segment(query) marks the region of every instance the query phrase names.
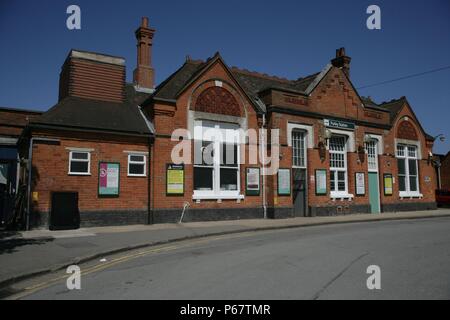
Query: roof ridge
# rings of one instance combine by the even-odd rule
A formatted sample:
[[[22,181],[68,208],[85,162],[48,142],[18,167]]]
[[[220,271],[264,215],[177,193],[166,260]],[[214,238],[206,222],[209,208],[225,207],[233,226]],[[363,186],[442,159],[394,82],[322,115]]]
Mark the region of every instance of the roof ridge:
[[[385,105],[392,104],[398,102],[402,100],[404,100],[407,98],[404,96],[401,97],[396,99],[392,99],[389,101],[384,101],[379,104],[380,105]]]
[[[252,76],[268,79],[282,82],[291,83],[294,81],[283,77],[279,77],[274,75],[270,75],[266,73],[263,73],[246,69],[244,67],[244,69],[234,66],[233,65],[230,69],[235,72]]]
[[[317,77],[318,74],[320,74],[320,72],[316,72],[316,73],[311,74],[307,76],[298,78],[299,79],[295,80],[293,81],[297,83],[305,81],[311,79],[309,78]]]

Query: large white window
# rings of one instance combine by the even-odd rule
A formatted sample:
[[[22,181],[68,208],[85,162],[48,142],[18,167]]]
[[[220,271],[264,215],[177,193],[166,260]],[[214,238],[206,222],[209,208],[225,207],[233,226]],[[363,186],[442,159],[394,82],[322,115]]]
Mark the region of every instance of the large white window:
[[[300,168],[304,168],[306,167],[305,144],[305,132],[303,131],[297,130],[293,130],[291,135],[292,143],[292,162],[294,167]]]
[[[347,151],[346,144],[347,140],[346,136],[337,135],[333,135],[329,140],[330,164],[330,194],[332,198],[339,197],[347,197],[348,195],[347,165]]]
[[[128,176],[130,176],[141,177],[146,176],[146,156],[142,154],[128,154]]]
[[[412,145],[408,145],[398,144],[396,154],[397,156],[399,188],[400,194],[401,197],[416,196],[420,196],[419,187],[418,171],[417,152],[417,147]]]
[[[69,174],[76,175],[89,175],[90,173],[90,152],[80,151],[70,151],[69,156]]]
[[[194,199],[234,199],[243,198],[240,194],[240,179],[239,156],[240,149],[239,142],[239,126],[235,124],[218,122],[203,120],[195,120],[194,137]]]

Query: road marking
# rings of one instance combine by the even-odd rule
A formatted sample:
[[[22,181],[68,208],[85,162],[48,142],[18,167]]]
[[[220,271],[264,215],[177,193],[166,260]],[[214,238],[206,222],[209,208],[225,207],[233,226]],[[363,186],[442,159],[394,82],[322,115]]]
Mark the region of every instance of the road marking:
[[[255,232],[246,232],[241,234],[232,234],[202,238],[197,240],[186,240],[186,243],[175,244],[142,250],[132,254],[130,254],[113,259],[107,262],[103,262],[83,270],[81,270],[81,276],[86,275],[101,271],[124,262],[148,255],[184,248],[191,247],[198,244],[203,244],[214,241],[225,239],[237,239],[252,236]],[[61,281],[65,281],[70,275],[64,275],[33,285],[24,288],[22,293],[14,294],[6,299],[11,299],[18,300],[44,289],[51,287]]]

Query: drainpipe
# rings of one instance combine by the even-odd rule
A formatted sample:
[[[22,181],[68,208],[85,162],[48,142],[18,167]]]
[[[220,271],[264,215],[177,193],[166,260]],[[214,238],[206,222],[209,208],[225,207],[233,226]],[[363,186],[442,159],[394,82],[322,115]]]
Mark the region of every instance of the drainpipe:
[[[152,187],[151,183],[152,181],[152,177],[151,170],[153,166],[151,164],[152,159],[151,148],[151,140],[149,137],[148,150],[148,177],[147,181],[148,185],[147,189],[148,205],[148,215],[147,222],[148,224],[152,224],[154,223],[153,214],[151,207],[151,193]]]
[[[265,143],[264,134],[261,135],[262,160],[263,164],[262,168],[263,178],[262,184],[263,200],[263,207],[264,219],[267,219],[267,214],[266,195],[266,183],[265,164]],[[266,126],[266,121],[265,114],[263,114],[262,128],[264,131],[265,124]]]

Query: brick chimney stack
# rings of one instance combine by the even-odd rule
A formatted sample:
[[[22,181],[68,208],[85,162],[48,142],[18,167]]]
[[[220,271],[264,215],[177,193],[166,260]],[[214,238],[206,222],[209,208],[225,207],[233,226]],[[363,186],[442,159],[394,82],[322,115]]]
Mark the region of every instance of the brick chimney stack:
[[[342,47],[336,50],[336,56],[335,58],[331,60],[332,65],[343,70],[343,72],[348,76],[346,77],[350,77],[350,66],[351,58],[345,54],[345,49],[346,48]]]
[[[137,42],[137,67],[134,71],[133,75],[134,83],[138,88],[145,89],[154,89],[154,69],[152,68],[151,57],[151,53],[152,41],[155,30],[150,28],[149,27],[149,21],[147,17],[143,17],[140,27],[135,31]]]

